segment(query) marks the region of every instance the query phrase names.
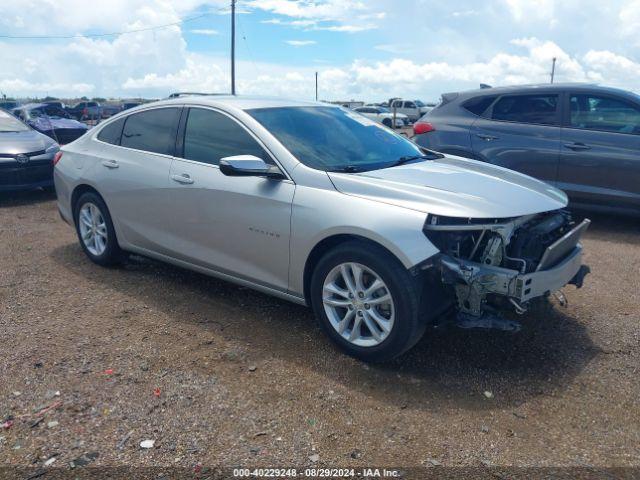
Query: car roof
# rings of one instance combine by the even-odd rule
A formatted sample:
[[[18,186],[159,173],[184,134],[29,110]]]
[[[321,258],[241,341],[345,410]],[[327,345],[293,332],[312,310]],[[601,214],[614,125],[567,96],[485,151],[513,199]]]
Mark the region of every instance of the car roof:
[[[207,105],[215,107],[223,107],[245,110],[261,108],[301,107],[319,106],[341,108],[336,105],[318,102],[294,100],[276,97],[255,96],[211,95],[206,95],[193,95],[177,97],[144,104],[145,107],[156,105],[179,105],[188,104]]]
[[[464,99],[481,95],[499,95],[515,93],[534,93],[538,91],[555,91],[570,90],[578,92],[583,91],[596,91],[604,93],[613,93],[630,96],[632,92],[618,88],[603,86],[593,83],[584,83],[578,82],[574,83],[568,82],[563,83],[552,83],[530,84],[483,88],[457,92],[447,93],[443,94],[443,97],[449,96]]]
[[[14,110],[28,110],[37,108],[50,106],[49,104],[45,103],[29,103],[15,108]]]

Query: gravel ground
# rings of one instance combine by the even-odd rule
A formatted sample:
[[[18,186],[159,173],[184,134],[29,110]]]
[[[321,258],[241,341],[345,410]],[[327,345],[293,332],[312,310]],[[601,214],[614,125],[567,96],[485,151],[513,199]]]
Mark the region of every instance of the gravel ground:
[[[585,241],[586,261],[593,269],[583,289],[566,288],[567,304],[524,315],[524,329],[518,334],[449,328],[431,330],[413,351],[390,364],[370,366],[340,354],[315,326],[309,310],[208,277],[137,257],[123,268],[103,269],[89,262],[78,245],[73,230],[59,218],[52,195],[41,192],[0,197],[0,424],[0,465],[39,466],[54,457],[53,466],[80,464],[119,466],[179,466],[198,470],[200,466],[378,466],[414,467],[506,465],[525,466],[640,466],[639,304],[640,223],[634,220],[596,216]],[[154,440],[153,448],[140,448],[143,440]]]

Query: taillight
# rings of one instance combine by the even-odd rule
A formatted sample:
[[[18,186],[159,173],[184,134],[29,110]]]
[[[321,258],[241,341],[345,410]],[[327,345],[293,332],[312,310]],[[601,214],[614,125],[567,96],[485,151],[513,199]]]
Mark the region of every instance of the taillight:
[[[415,135],[417,135],[435,131],[435,127],[430,123],[428,122],[418,122],[414,124],[413,129]]]
[[[53,160],[52,161],[53,166],[54,166],[59,162],[62,157],[63,153],[62,151],[58,151],[54,156]]]

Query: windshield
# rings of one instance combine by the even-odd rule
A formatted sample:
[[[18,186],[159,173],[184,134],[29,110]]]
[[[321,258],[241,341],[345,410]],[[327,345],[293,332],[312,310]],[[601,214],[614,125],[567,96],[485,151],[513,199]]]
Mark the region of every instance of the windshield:
[[[416,100],[414,103],[419,107],[425,107],[426,105],[422,102],[420,100]]]
[[[0,132],[17,132],[28,131],[29,129],[27,126],[10,114],[1,110],[0,111]]]
[[[251,109],[246,111],[268,130],[302,163],[312,168],[327,171],[362,171],[379,169],[395,165],[400,158],[421,155],[420,149],[405,138],[361,115],[341,108],[329,107],[282,107],[274,108]]]

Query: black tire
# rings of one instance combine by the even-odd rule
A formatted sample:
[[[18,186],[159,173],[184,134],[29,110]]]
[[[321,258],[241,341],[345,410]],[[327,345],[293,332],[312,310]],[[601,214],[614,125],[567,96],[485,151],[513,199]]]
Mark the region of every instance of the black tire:
[[[321,327],[334,342],[349,355],[368,362],[380,362],[389,360],[402,354],[415,345],[425,332],[427,322],[420,314],[422,285],[421,276],[413,277],[396,258],[378,245],[363,241],[350,241],[336,247],[323,256],[316,266],[312,275],[310,289],[310,301],[316,317]],[[326,278],[336,266],[349,262],[358,263],[374,271],[386,285],[393,299],[395,310],[395,320],[387,337],[380,343],[374,346],[357,346],[341,336],[331,323],[324,308],[323,299],[323,287]]]
[[[384,118],[382,122],[384,126],[389,127],[387,128],[392,128],[392,120],[388,118]]]
[[[91,261],[99,265],[107,267],[117,265],[124,260],[125,256],[118,243],[110,214],[106,205],[100,196],[93,192],[86,192],[80,196],[74,206],[74,221],[79,242],[83,250]],[[83,207],[88,204],[92,204],[97,207],[105,223],[107,236],[105,250],[100,254],[96,254],[91,252],[83,240],[80,227],[80,213]]]

